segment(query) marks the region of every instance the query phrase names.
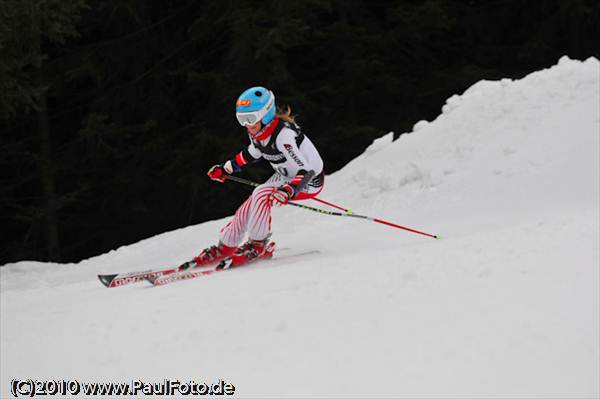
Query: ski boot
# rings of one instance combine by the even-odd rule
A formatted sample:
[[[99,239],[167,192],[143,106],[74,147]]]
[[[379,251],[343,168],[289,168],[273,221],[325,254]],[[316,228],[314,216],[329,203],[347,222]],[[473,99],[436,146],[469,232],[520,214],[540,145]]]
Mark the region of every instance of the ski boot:
[[[228,258],[236,251],[237,247],[230,247],[223,244],[220,241],[219,244],[211,246],[203,250],[199,255],[195,257],[193,261],[186,263],[180,266],[179,271],[188,270],[195,267],[199,267],[219,262],[224,259]]]
[[[234,267],[250,262],[258,258],[271,258],[276,247],[274,242],[269,242],[269,238],[262,240],[256,240],[250,239],[244,244],[236,249],[234,253],[231,256],[231,266]]]

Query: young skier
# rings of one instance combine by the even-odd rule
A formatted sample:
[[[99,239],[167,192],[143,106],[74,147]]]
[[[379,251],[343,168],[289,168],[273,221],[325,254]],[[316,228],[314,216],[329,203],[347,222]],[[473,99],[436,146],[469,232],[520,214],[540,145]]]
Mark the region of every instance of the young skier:
[[[232,219],[221,229],[218,244],[205,249],[194,259],[199,266],[216,262],[228,257],[232,257],[232,265],[237,265],[262,255],[269,256],[275,248],[268,245],[271,232],[271,210],[274,205],[285,205],[291,200],[300,200],[312,198],[320,193],[324,185],[323,162],[316,148],[295,122],[289,107],[285,113],[276,107],[274,93],[263,87],[252,87],[242,93],[236,103],[236,117],[241,126],[245,128],[251,143],[233,158],[221,164],[214,165],[207,173],[210,178],[219,182],[224,182],[228,175],[239,172],[245,166],[263,159],[270,163],[275,172],[266,182],[255,188],[252,194],[237,210]],[[247,232],[249,240],[239,247]]]

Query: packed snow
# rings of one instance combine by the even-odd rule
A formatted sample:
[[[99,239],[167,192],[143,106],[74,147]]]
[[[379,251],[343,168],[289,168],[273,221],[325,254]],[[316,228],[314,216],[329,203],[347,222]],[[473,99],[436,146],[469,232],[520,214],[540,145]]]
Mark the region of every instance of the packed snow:
[[[556,65],[518,80],[480,81],[461,94],[450,97],[436,120],[418,122],[412,131],[393,141],[391,133],[375,141],[364,153],[328,179],[320,197],[362,213],[443,237],[437,240],[364,220],[323,215],[287,206],[273,211],[273,237],[279,248],[271,261],[157,288],[144,283],[109,289],[99,283],[96,274],[133,271],[179,264],[214,242],[225,218],[169,232],[72,265],[23,262],[1,266],[1,360],[0,397],[9,398],[12,379],[24,379],[128,382],[137,379],[155,383],[167,378],[212,383],[220,379],[235,385],[235,397],[598,397],[600,393],[600,188],[600,63],[594,57],[581,62],[563,56]]]

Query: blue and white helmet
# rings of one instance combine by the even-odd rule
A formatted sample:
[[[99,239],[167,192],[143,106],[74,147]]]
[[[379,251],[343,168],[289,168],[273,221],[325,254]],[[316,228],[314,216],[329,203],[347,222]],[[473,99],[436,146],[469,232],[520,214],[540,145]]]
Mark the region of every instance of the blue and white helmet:
[[[244,91],[239,97],[236,103],[236,117],[241,126],[252,125],[260,121],[261,121],[263,125],[266,125],[274,119],[276,111],[275,100],[274,94],[269,90],[263,87],[253,87]]]

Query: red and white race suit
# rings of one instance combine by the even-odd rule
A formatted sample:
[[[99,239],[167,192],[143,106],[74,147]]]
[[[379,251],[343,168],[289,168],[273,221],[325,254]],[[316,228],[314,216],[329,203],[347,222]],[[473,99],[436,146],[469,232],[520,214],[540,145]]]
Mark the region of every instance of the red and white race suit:
[[[253,192],[243,204],[239,207],[234,216],[220,231],[220,241],[227,246],[239,246],[247,233],[250,239],[257,240],[263,240],[269,237],[271,233],[271,205],[270,194],[279,187],[292,181],[297,174],[309,171],[315,171],[315,176],[304,188],[301,192],[296,194],[293,199],[298,200],[311,198],[319,194],[322,190],[324,181],[323,170],[323,162],[315,146],[300,130],[298,126],[276,119],[264,129],[273,129],[273,133],[263,140],[259,141],[252,138],[249,146],[237,155],[235,160],[240,166],[263,159],[267,160],[276,171],[266,182],[255,188]]]

